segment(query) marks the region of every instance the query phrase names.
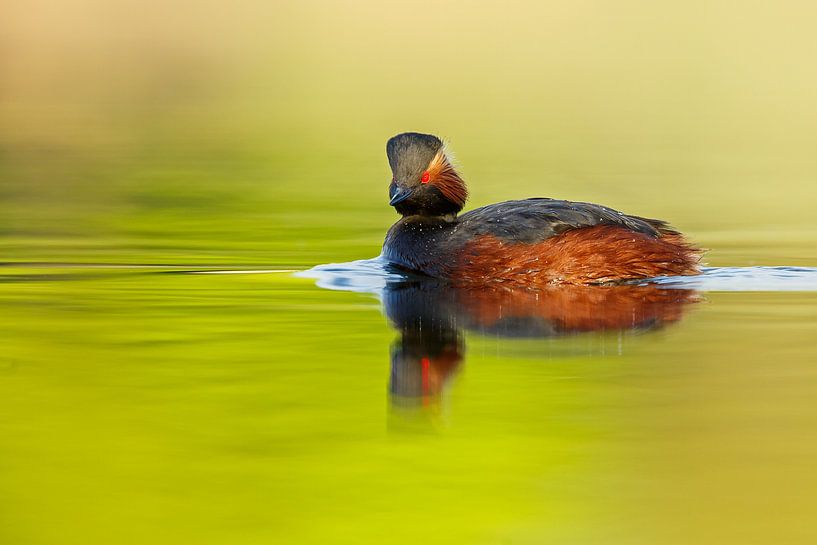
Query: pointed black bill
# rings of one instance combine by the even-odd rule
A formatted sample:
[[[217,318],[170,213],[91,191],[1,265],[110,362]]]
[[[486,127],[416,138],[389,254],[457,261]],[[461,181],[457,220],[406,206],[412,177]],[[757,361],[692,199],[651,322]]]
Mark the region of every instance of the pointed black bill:
[[[394,206],[410,198],[412,194],[411,190],[392,185],[389,192],[390,198],[389,205]]]

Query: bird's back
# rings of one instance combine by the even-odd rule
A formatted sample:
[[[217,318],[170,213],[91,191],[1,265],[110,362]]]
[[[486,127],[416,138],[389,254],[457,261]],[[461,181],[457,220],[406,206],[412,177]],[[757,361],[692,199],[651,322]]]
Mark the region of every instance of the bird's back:
[[[661,221],[627,215],[604,206],[580,202],[538,198],[497,203],[473,210],[452,221],[418,216],[405,217],[393,226],[386,238],[383,255],[397,265],[435,277],[449,279],[458,284],[502,284],[524,286],[541,286],[556,283],[597,284],[667,275],[697,274],[701,251],[687,243],[680,234]]]
[[[543,198],[507,201],[488,205],[471,211],[459,217],[458,237],[466,238],[487,235],[493,236],[509,243],[517,242],[531,244],[543,241],[571,230],[604,225],[618,227],[653,237],[675,232],[665,222],[628,215],[603,206],[589,203]]]
[[[461,284],[494,283],[528,286],[539,286],[556,283],[597,284],[668,275],[698,274],[701,250],[687,243],[681,235],[662,221],[632,216],[595,204],[541,198],[498,203],[474,210],[461,216],[448,244],[452,258],[443,266],[441,275]]]

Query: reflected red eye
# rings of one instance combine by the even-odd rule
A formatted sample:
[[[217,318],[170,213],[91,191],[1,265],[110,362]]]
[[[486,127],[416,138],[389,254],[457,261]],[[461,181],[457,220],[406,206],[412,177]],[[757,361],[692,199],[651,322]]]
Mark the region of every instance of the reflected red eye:
[[[421,182],[422,184],[426,184],[428,183],[430,178],[430,174],[426,171],[427,172],[424,172],[421,178]]]

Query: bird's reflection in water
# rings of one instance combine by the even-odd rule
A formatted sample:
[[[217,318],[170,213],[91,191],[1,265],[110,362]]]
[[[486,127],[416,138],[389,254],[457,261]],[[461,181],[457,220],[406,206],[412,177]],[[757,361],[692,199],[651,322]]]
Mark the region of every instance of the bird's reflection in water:
[[[664,289],[654,286],[562,286],[536,291],[497,289],[472,289],[456,288],[430,281],[390,284],[383,292],[383,300],[388,317],[401,334],[393,345],[391,355],[390,393],[393,404],[402,405],[430,404],[441,395],[447,383],[463,364],[465,351],[464,331],[472,331],[482,335],[515,338],[551,338],[593,332],[656,330],[680,320],[689,304],[700,300],[696,291],[676,289]]]

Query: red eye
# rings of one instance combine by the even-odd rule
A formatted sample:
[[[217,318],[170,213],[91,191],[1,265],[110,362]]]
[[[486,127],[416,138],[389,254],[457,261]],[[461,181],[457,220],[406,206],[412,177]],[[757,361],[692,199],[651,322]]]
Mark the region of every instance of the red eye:
[[[421,182],[422,184],[426,184],[428,183],[430,178],[430,174],[426,171],[427,172],[424,172],[421,178]]]

